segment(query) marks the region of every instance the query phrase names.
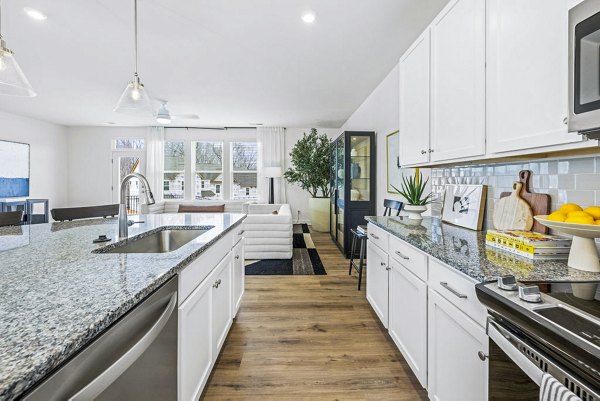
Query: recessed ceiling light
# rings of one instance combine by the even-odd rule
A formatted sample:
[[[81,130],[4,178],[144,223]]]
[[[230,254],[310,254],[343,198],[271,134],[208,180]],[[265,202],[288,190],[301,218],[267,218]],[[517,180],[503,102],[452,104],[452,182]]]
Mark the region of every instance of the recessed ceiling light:
[[[306,12],[306,13],[302,15],[302,19],[305,23],[310,24],[314,22],[316,18],[314,13],[312,12]]]
[[[27,15],[33,19],[42,21],[47,19],[47,16],[38,10],[34,9],[30,7],[24,7],[24,10]]]

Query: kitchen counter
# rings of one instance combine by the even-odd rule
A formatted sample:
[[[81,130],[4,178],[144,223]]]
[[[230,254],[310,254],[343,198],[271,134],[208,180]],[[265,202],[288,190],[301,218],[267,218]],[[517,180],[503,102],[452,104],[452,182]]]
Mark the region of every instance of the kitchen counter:
[[[494,280],[499,276],[512,274],[520,281],[572,282],[600,281],[600,273],[595,273],[569,268],[566,260],[539,260],[535,261],[513,255],[485,245],[485,231],[477,232],[442,222],[439,218],[425,217],[420,223],[412,221],[405,217],[366,217],[367,220],[383,230],[478,281],[485,281]]]
[[[0,228],[0,400],[13,400],[88,343],[152,292],[172,277],[224,235],[241,223],[245,214],[156,214],[130,217],[146,222],[129,226],[129,237],[152,233],[162,227],[191,229],[213,227],[207,232],[173,252],[137,254],[91,253],[116,242],[93,244],[92,240],[103,234],[115,239],[118,233],[117,222],[115,218]]]

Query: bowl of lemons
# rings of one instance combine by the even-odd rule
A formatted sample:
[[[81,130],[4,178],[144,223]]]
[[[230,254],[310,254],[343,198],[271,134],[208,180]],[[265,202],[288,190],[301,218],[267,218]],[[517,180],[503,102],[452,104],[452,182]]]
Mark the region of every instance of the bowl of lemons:
[[[576,269],[594,272],[600,272],[600,261],[598,256],[598,252],[594,238],[600,238],[600,206],[591,206],[584,209],[580,206],[572,203],[568,203],[561,206],[559,210],[555,211],[548,215],[539,215],[533,217],[539,222],[545,226],[557,232],[573,236],[573,239],[568,262],[568,266]]]

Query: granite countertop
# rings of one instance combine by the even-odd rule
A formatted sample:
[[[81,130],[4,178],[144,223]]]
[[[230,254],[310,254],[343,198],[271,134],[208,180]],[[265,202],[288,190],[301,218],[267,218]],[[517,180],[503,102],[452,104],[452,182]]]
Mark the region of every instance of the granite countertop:
[[[519,257],[485,245],[485,231],[475,231],[445,223],[438,218],[424,217],[420,224],[403,217],[366,217],[368,221],[433,257],[458,270],[472,278],[480,282],[494,280],[499,276],[512,274],[520,281],[573,282],[579,282],[600,281],[600,273],[593,273],[567,267],[567,260],[531,260]]]
[[[129,237],[148,234],[163,227],[180,228],[211,228],[207,232],[173,252],[158,254],[137,254],[91,253],[116,242],[93,244],[92,240],[103,234],[115,239],[118,233],[116,218],[0,228],[0,400],[13,400],[89,342],[148,295],[172,277],[226,233],[241,223],[245,214],[220,214],[165,214],[130,216],[131,219],[145,222],[129,227]]]

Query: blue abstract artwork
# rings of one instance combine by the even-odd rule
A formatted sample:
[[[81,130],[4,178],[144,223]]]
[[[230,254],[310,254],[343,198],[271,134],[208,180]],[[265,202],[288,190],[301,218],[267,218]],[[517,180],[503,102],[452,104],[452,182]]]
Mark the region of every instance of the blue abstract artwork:
[[[0,198],[24,197],[29,196],[29,160],[30,148],[28,144],[5,141],[0,141]]]

